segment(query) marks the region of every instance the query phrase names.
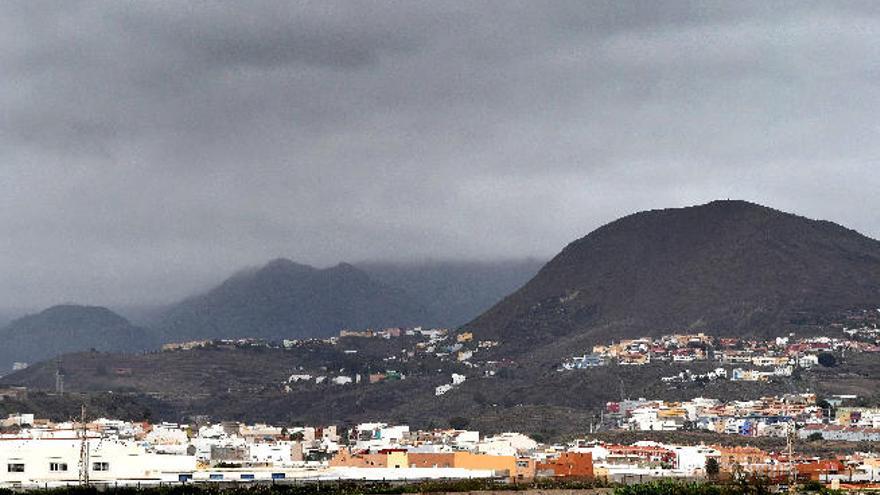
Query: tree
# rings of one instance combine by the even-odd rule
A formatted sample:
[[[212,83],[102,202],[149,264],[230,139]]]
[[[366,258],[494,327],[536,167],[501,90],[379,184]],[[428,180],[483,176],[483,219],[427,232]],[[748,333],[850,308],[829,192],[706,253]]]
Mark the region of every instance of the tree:
[[[824,367],[834,367],[837,363],[837,359],[833,354],[829,353],[820,353],[817,357],[818,363]]]
[[[344,426],[338,428],[337,433],[339,437],[339,441],[341,445],[345,445],[346,446],[350,445],[350,436],[351,432],[349,428]]]
[[[705,464],[705,471],[707,476],[711,479],[716,479],[720,472],[720,466],[717,459],[713,457],[707,457]]]
[[[458,430],[463,430],[467,428],[470,423],[469,419],[460,416],[449,418],[449,423],[452,428]]]
[[[807,438],[807,440],[811,442],[815,442],[823,440],[823,434],[819,432],[815,432],[810,434]]]

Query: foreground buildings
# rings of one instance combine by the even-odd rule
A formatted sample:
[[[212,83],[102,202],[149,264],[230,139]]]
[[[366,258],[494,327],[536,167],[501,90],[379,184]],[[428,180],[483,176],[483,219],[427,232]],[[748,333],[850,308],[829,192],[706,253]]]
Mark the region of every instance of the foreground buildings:
[[[330,480],[366,480],[491,479],[506,482],[525,482],[540,478],[598,479],[612,481],[640,480],[655,477],[704,478],[708,476],[732,477],[759,476],[783,481],[793,468],[802,479],[851,482],[880,480],[880,458],[867,452],[838,458],[787,457],[784,453],[769,452],[753,447],[733,447],[721,445],[679,445],[644,441],[623,445],[584,440],[554,445],[541,444],[522,434],[513,433],[485,436],[470,430],[412,431],[408,426],[379,423],[363,423],[344,431],[334,427],[283,427],[229,422],[199,425],[157,424],[101,419],[88,423],[54,423],[25,415],[12,415],[0,423],[0,487],[51,487],[80,484],[144,485],[175,483],[271,482],[288,483]],[[717,464],[719,473],[707,473],[708,464]],[[814,426],[800,431],[816,432]]]

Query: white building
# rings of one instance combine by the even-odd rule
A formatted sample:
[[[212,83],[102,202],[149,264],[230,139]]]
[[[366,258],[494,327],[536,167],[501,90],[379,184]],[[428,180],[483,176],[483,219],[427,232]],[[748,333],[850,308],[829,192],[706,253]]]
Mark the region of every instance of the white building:
[[[537,448],[538,443],[524,434],[508,432],[483,439],[477,446],[477,451],[488,455],[511,456],[515,456],[520,452],[524,452]]]
[[[0,441],[0,486],[61,486],[79,481],[81,441],[74,438],[68,439],[56,438],[52,439],[4,439]],[[90,439],[88,451],[88,468],[90,481],[94,483],[109,482],[123,483],[127,480],[156,481],[178,481],[181,474],[191,474],[196,468],[196,460],[194,456],[151,454],[134,442]]]

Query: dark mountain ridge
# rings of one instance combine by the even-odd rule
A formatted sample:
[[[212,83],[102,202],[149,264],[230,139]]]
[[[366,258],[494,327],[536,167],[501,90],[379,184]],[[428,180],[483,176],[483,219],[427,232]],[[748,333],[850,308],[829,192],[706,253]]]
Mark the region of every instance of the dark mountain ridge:
[[[588,340],[663,334],[681,330],[710,330],[716,333],[773,335],[794,324],[819,319],[831,312],[858,307],[875,307],[880,301],[880,242],[833,223],[808,219],[743,201],[717,201],[699,206],[641,212],[616,220],[571,243],[523,287],[466,326],[481,335],[526,344],[573,336]]]
[[[533,260],[518,260],[498,262],[440,262],[430,261],[418,263],[368,262],[353,265],[345,262],[324,270],[280,258],[260,267],[241,270],[210,291],[187,299],[166,309],[154,324],[165,341],[202,338],[256,337],[269,339],[323,337],[335,335],[340,329],[414,325],[457,326],[473,318],[519,287],[537,272],[540,263]]]
[[[13,362],[31,362],[48,359],[60,354],[93,349],[104,351],[120,351],[131,352],[145,350],[155,345],[155,341],[145,329],[134,326],[124,318],[106,308],[94,306],[68,305],[52,306],[41,312],[16,319],[0,330],[0,370],[7,371],[11,368]]]
[[[190,298],[171,308],[163,317],[158,327],[165,341],[208,338],[256,337],[274,340],[332,336],[345,328],[361,328],[418,324],[426,313],[415,299],[403,291],[375,281],[363,271],[347,263],[341,263],[331,268],[319,269],[284,259],[276,259],[259,268],[241,271],[206,293]]]

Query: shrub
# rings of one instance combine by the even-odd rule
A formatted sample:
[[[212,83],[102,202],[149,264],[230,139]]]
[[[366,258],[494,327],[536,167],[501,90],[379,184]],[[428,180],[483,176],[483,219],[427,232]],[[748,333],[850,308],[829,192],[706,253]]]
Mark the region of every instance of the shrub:
[[[817,356],[818,360],[818,363],[824,367],[834,367],[837,363],[837,359],[833,354],[829,353],[821,353]]]

